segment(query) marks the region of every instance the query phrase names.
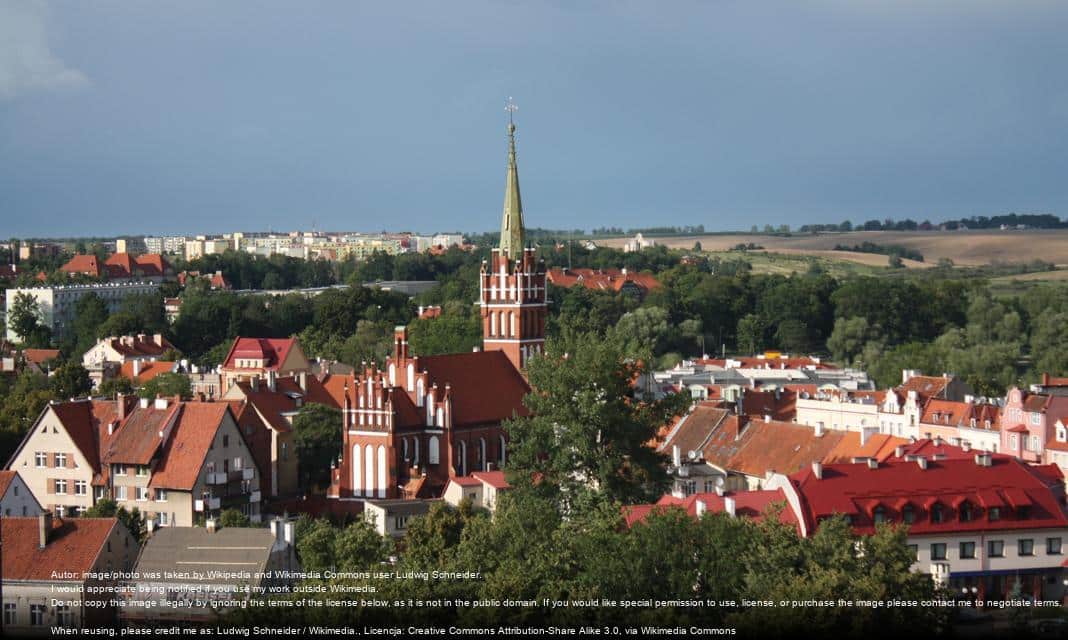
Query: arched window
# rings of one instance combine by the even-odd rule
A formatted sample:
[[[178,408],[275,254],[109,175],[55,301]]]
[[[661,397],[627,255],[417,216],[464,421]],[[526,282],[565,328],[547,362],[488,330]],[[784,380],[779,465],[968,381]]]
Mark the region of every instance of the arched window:
[[[509,312],[509,325],[510,323],[509,332],[509,337],[516,337],[516,316],[514,312]]]
[[[407,438],[401,438],[402,450],[402,459],[408,462],[409,458],[409,443]]]
[[[355,444],[353,448],[352,458],[353,478],[352,482],[354,495],[361,495],[362,489],[361,458],[361,448],[359,444]]]
[[[377,462],[378,466],[377,481],[377,493],[379,498],[386,498],[387,476],[387,470],[386,451],[384,445],[379,445],[377,451]]]
[[[467,447],[465,441],[459,441],[457,449],[457,459],[456,470],[458,475],[463,476],[467,476]]]
[[[391,386],[396,386],[396,368],[395,364],[391,362],[389,366],[388,372],[389,380]]]
[[[944,506],[940,503],[935,503],[930,510],[930,523],[937,524],[944,522],[945,516],[945,511]]]
[[[497,314],[494,312],[490,312],[490,336],[496,336],[497,332]]]
[[[412,464],[417,466],[420,462],[420,438],[417,436],[413,438],[413,446],[414,448]]]
[[[915,507],[911,504],[906,504],[902,510],[903,522],[907,524],[911,524],[915,522],[915,515],[916,517]]]
[[[973,507],[967,500],[961,503],[959,510],[959,518],[961,522],[969,522],[973,520],[975,515]]]
[[[499,442],[498,456],[498,461],[499,467],[503,468],[505,464],[506,460],[506,440],[504,435],[500,435],[498,438]]]
[[[873,511],[873,522],[876,524],[882,524],[887,521],[885,508],[881,505],[877,505]]]
[[[407,391],[411,392],[414,388],[414,365],[410,362],[407,367]]]
[[[428,447],[428,463],[432,465],[439,464],[440,460],[439,444],[439,440],[437,436],[430,436]]]
[[[373,445],[368,445],[364,447],[365,451],[365,495],[370,496],[374,496],[375,476],[375,462],[374,449]]]
[[[487,446],[485,438],[479,438],[479,445],[478,458],[476,466],[481,470],[486,470],[487,456]]]
[[[416,384],[416,398],[417,406],[422,407],[424,403],[424,386],[423,381],[420,377]]]
[[[442,407],[438,407],[437,412],[436,421],[436,425],[443,427],[444,425],[444,411]]]

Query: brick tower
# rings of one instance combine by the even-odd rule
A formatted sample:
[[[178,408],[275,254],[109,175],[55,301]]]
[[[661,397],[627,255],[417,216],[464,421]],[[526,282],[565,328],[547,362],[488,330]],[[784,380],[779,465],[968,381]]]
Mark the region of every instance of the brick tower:
[[[515,146],[515,126],[510,117],[508,128],[509,144],[507,178],[499,247],[492,250],[491,259],[482,263],[480,285],[480,299],[484,349],[503,351],[518,370],[522,369],[530,356],[543,352],[545,339],[546,301],[546,275],[543,261],[537,260],[534,249],[525,246],[523,219]],[[509,104],[509,114],[515,109]]]

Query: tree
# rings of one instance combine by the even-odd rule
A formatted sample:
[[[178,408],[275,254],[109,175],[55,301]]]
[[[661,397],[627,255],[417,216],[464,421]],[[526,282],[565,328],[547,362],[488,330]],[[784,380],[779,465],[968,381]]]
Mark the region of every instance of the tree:
[[[335,566],[334,543],[337,533],[333,526],[326,519],[318,519],[301,527],[304,531],[298,531],[296,546],[303,570],[311,572],[331,569]]]
[[[155,376],[142,385],[138,391],[138,395],[142,398],[153,399],[159,397],[169,397],[178,396],[184,399],[192,398],[192,387],[189,377],[180,373],[168,372]]]
[[[537,475],[540,489],[555,497],[565,512],[592,494],[626,502],[659,496],[667,482],[661,455],[645,444],[655,437],[656,431],[682,408],[683,399],[675,394],[661,400],[633,396],[632,381],[646,369],[650,353],[628,353],[625,344],[615,332],[603,337],[596,334],[567,331],[547,345],[546,355],[529,360],[527,372],[533,391],[523,400],[531,415],[504,422],[511,441],[510,476],[522,485]]]
[[[338,457],[340,452],[342,420],[341,412],[336,408],[314,403],[304,405],[293,420],[294,440],[304,487],[329,484],[331,467]]]
[[[120,377],[111,378],[103,381],[96,390],[95,395],[103,396],[109,398],[115,398],[119,393],[126,394],[133,394],[135,390],[131,381],[127,378],[119,376]]]
[[[219,516],[219,523],[221,527],[244,528],[251,526],[250,518],[238,510],[233,508],[229,508],[222,511]]]
[[[69,361],[56,369],[51,378],[51,386],[56,397],[65,399],[84,396],[92,390],[92,384],[87,371],[79,361]]]
[[[850,318],[838,318],[835,323],[834,329],[827,341],[827,346],[836,362],[846,366],[850,365],[861,352],[868,342],[877,338],[879,334],[878,328],[871,327],[866,317],[854,317]]]
[[[739,349],[746,353],[752,354],[763,348],[766,330],[766,324],[761,316],[754,314],[749,314],[738,320],[737,331],[737,344]]]
[[[146,533],[144,518],[137,506],[130,510],[120,506],[113,500],[105,497],[84,512],[83,517],[92,518],[103,518],[116,517],[128,530],[137,542],[143,540]]]
[[[459,302],[443,305],[442,314],[435,318],[416,319],[408,325],[410,347],[414,355],[431,355],[470,352],[473,347],[481,345],[483,332],[481,321],[475,306]]]
[[[108,319],[109,313],[106,302],[94,293],[88,293],[80,298],[75,306],[75,314],[71,324],[71,337],[67,340],[66,353],[83,354],[95,344],[99,327]]]
[[[670,332],[667,311],[662,308],[649,305],[623,315],[615,326],[614,331],[625,345],[625,351],[633,357],[641,353],[642,349],[647,349],[657,356],[661,353],[661,349]]]
[[[335,562],[339,571],[360,571],[387,560],[393,551],[392,539],[379,534],[369,522],[362,518],[344,528],[336,537],[334,544],[334,554]]]
[[[29,294],[18,292],[15,297],[13,304],[7,315],[7,324],[18,336],[25,346],[41,348],[49,347],[51,338],[51,330],[41,323],[41,316],[39,306],[35,298]]]

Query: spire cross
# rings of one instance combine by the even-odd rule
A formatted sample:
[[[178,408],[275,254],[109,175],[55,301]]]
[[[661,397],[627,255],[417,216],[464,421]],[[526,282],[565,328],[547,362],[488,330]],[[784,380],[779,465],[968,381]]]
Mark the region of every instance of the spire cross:
[[[513,113],[518,110],[518,107],[513,100],[514,99],[510,96],[507,101],[505,109],[509,114],[509,123],[513,125]]]

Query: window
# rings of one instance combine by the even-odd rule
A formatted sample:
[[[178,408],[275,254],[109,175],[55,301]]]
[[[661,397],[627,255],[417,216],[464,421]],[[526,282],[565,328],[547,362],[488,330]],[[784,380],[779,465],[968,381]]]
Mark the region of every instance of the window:
[[[63,495],[67,493],[67,481],[64,479],[58,479],[54,481],[55,483],[55,494]]]
[[[406,528],[408,519],[408,516],[396,516],[395,519],[395,530],[401,530]]]
[[[157,502],[167,502],[167,491],[164,489],[157,489],[155,493],[155,498]],[[165,517],[165,514],[161,514],[161,515]]]
[[[61,626],[69,627],[72,622],[72,616],[70,607],[67,605],[58,605],[56,608],[56,621]]]
[[[127,500],[127,486],[119,486],[115,488],[116,500]]]
[[[118,464],[114,466],[114,474],[120,476],[126,475],[126,468],[123,464]]]
[[[1030,506],[1025,505],[1017,508],[1016,513],[1017,519],[1024,520],[1028,519],[1030,516]]]
[[[228,435],[223,435],[222,440],[222,445],[224,448],[228,447],[229,443],[229,439]]]
[[[281,458],[284,462],[288,460],[288,445],[284,441],[281,445]]]
[[[1059,537],[1052,537],[1046,539],[1046,553],[1049,555],[1061,555],[1062,539]]]
[[[972,506],[969,502],[965,501],[960,505],[959,512],[959,518],[961,522],[971,522],[974,518],[974,512]]]
[[[936,503],[931,507],[930,516],[931,523],[938,524],[944,522],[944,508],[942,504]]]
[[[161,526],[167,526],[168,524],[168,514],[165,512],[161,512],[159,515],[159,522]]]
[[[82,496],[87,495],[87,482],[84,480],[74,480],[74,491],[75,495]]]
[[[988,556],[992,558],[999,558],[1004,557],[1004,542],[999,540],[992,540],[988,542]]]
[[[1009,438],[1009,444],[1011,449],[1015,450],[1017,447],[1017,437],[1015,434],[1011,434]]]
[[[136,501],[143,501],[147,500],[148,496],[148,489],[145,487],[136,487]]]
[[[991,521],[996,521],[1000,520],[1000,507],[990,507],[988,510],[988,519]]]
[[[1030,421],[1032,425],[1039,425],[1041,420],[1040,414],[1036,413],[1031,413],[1030,417]]]
[[[47,454],[44,452],[35,452],[35,466],[39,468],[47,467]]]
[[[55,455],[55,466],[58,468],[65,468],[67,463],[67,457],[66,453],[61,453],[57,452]]]
[[[1030,450],[1035,452],[1039,452],[1041,450],[1038,436],[1031,436],[1031,446]]]
[[[1034,556],[1034,543],[1033,539],[1018,539],[1018,556]]]
[[[42,626],[44,623],[44,616],[45,606],[42,604],[34,604],[30,606],[30,624],[36,626]]]
[[[3,610],[4,625],[14,625],[16,622],[16,604],[8,602],[9,603],[4,603]]]
[[[903,522],[907,524],[911,524],[915,522],[915,510],[914,505],[908,504],[902,509]]]
[[[136,468],[136,475],[139,477],[146,477],[148,474],[148,470],[147,466],[139,465]]]
[[[947,547],[946,543],[932,543],[931,546],[931,560],[945,560],[946,558]]]
[[[105,487],[97,487],[95,491],[95,497],[98,499],[103,499],[105,496]]]
[[[961,559],[974,559],[976,556],[976,546],[974,541],[969,542],[961,542],[959,547]]]

